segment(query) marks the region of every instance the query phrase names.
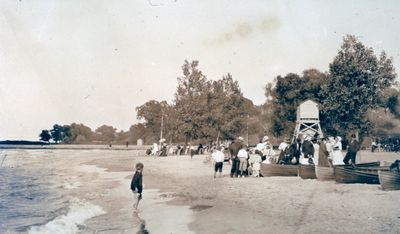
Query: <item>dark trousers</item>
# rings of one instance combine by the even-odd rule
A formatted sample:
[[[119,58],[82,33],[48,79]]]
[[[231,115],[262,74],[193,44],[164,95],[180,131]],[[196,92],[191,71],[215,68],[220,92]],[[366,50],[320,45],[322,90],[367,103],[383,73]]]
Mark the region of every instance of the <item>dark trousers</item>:
[[[357,152],[347,152],[343,160],[343,161],[345,164],[349,164],[350,159],[351,161],[351,163],[354,164],[356,163],[356,156]]]
[[[240,160],[236,158],[237,159],[232,159],[232,164],[230,176],[233,177],[233,176],[237,177],[238,176],[238,172],[240,163]]]

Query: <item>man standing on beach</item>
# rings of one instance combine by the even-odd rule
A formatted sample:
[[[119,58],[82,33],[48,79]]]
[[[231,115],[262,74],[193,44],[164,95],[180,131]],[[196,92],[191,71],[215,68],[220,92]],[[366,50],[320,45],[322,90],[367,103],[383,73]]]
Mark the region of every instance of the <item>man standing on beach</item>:
[[[143,176],[142,174],[144,166],[142,163],[137,163],[135,167],[136,169],[136,170],[131,181],[131,189],[134,195],[134,197],[135,201],[133,206],[136,211],[139,203],[139,202],[142,198],[142,191],[143,187],[142,184]]]
[[[211,155],[212,159],[215,161],[214,170],[214,178],[216,178],[216,175],[219,170],[219,177],[222,177],[221,173],[222,173],[224,159],[225,157],[222,151],[221,150],[221,146],[218,146]]]
[[[348,147],[348,151],[343,160],[343,161],[346,165],[350,163],[349,162],[351,159],[351,164],[354,165],[355,165],[356,161],[356,157],[357,153],[358,152],[360,148],[360,144],[357,140],[355,134],[352,134],[351,137],[351,142],[350,142]]]
[[[229,152],[230,150],[232,164],[230,176],[233,177],[233,176],[238,177],[238,173],[240,162],[238,158],[238,154],[239,150],[243,147],[243,139],[242,137],[238,137],[237,140],[232,143],[231,144],[229,147]]]
[[[245,172],[247,169],[248,151],[247,153],[246,147],[241,147],[243,148],[239,150],[238,155],[239,160],[240,164],[239,165],[240,177],[244,177],[245,176]]]

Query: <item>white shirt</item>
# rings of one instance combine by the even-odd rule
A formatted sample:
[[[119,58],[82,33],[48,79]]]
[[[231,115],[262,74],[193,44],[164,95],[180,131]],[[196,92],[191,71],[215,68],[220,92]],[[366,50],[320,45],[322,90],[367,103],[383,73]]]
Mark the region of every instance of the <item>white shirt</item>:
[[[282,151],[284,151],[288,145],[286,142],[282,142],[279,146],[278,149]]]
[[[240,149],[238,153],[238,158],[246,158],[247,159],[248,158],[248,154],[246,150],[244,149]]]
[[[224,154],[225,153],[220,152],[222,151],[217,150],[215,151],[211,154],[211,156],[215,162],[224,162],[225,157]]]
[[[257,150],[261,151],[265,149],[266,147],[266,142],[262,143],[258,143],[256,147]]]

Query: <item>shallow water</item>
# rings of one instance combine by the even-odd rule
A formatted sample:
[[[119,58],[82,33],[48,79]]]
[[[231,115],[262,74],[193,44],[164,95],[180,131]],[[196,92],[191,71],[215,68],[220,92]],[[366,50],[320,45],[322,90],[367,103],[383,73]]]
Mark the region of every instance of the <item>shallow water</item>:
[[[69,200],[61,195],[57,190],[57,185],[51,182],[48,178],[51,173],[45,170],[37,170],[26,168],[16,167],[13,168],[4,166],[0,168],[0,233],[27,232],[31,226],[42,225],[67,212],[69,204]]]
[[[59,154],[69,154],[69,152],[58,152],[38,150],[10,150],[6,151],[2,151],[1,155],[8,154],[0,168],[0,233],[76,233],[85,227],[80,225],[85,221],[93,217],[104,213],[101,207],[92,204],[88,202],[69,195],[66,191],[80,186],[80,182],[73,179],[69,181],[65,180],[65,176],[60,174],[61,169],[57,163]]]
[[[6,152],[7,156],[2,167],[0,167],[0,233],[55,233],[59,234],[88,233],[191,233],[187,226],[193,219],[193,211],[187,206],[173,206],[166,203],[174,197],[170,194],[161,193],[157,190],[145,189],[144,197],[139,206],[140,212],[134,213],[131,207],[131,201],[130,180],[131,172],[126,170],[111,172],[90,163],[94,160],[103,158],[119,160],[123,163],[130,163],[132,152],[124,151],[82,150],[37,150],[13,149]],[[204,209],[202,206],[195,209]]]

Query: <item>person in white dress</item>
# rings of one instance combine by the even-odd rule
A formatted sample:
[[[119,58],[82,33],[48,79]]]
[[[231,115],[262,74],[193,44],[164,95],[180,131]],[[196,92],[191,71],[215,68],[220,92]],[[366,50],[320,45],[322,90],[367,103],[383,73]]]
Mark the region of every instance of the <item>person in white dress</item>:
[[[319,146],[320,148],[319,142],[323,140],[321,139],[313,139],[312,142],[313,142],[314,150],[314,158],[313,156],[314,165],[318,165],[319,161]]]
[[[331,162],[333,158],[333,150],[334,138],[330,136],[330,137],[327,138],[326,143],[326,149],[329,154],[328,157],[328,158]]]
[[[342,148],[341,137],[336,135],[334,144],[332,146],[333,153],[332,164],[335,165],[342,165],[344,164],[343,160],[344,158],[342,152]]]
[[[252,171],[251,175],[255,177],[259,177],[260,173],[261,165],[262,160],[260,155],[258,154],[252,154],[249,159],[249,163],[251,166]]]
[[[158,144],[157,143],[153,143],[152,154],[153,155],[157,155],[157,154],[159,150]]]

